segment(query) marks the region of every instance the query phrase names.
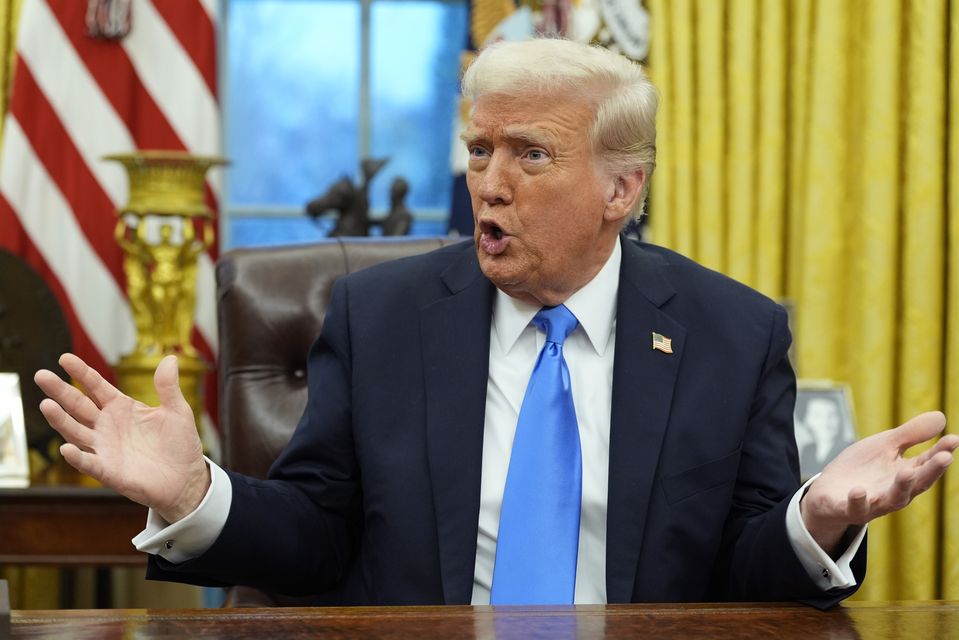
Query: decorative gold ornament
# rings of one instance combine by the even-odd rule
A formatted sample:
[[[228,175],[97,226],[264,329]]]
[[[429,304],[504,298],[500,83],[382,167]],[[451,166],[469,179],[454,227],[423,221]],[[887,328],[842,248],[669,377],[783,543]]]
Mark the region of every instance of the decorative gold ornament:
[[[227,163],[224,158],[193,156],[183,152],[161,151],[144,151],[135,153],[110,155],[105,158],[119,162],[126,168],[130,182],[129,203],[118,211],[115,237],[124,254],[123,267],[137,335],[133,351],[121,357],[116,366],[119,387],[125,393],[148,404],[159,404],[153,382],[153,373],[164,356],[174,354],[178,356],[181,389],[199,421],[202,410],[201,381],[210,367],[200,356],[191,343],[196,297],[197,257],[213,245],[215,234],[213,213],[205,203],[205,177],[209,168]]]

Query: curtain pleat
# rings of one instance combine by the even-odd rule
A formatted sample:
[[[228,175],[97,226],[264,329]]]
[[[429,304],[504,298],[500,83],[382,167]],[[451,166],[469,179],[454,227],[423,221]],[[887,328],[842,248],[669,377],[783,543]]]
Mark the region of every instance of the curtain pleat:
[[[951,0],[949,8],[948,64],[949,74],[948,84],[947,135],[948,158],[947,191],[948,266],[945,399],[946,414],[954,419],[948,430],[953,433],[959,433],[959,347],[959,133],[956,129],[959,125],[959,0]],[[953,470],[946,474],[940,505],[943,516],[943,554],[941,580],[941,598],[949,600],[959,600],[959,473]]]
[[[758,42],[757,35],[757,0],[730,0],[728,7],[727,48],[727,97],[726,124],[728,131],[726,162],[727,169],[725,195],[727,223],[717,236],[724,237],[727,250],[727,264],[725,270],[730,276],[755,287],[756,203],[756,121],[757,103],[756,99]],[[701,104],[704,109],[709,110],[709,104]]]
[[[698,0],[696,4],[696,42],[695,55],[697,76],[695,121],[694,126],[697,135],[696,162],[698,169],[695,190],[695,227],[692,231],[698,236],[696,259],[709,268],[723,271],[726,267],[726,246],[725,237],[727,206],[725,191],[728,162],[726,156],[726,132],[727,98],[725,90],[726,78],[724,61],[725,19],[721,4],[710,0]]]
[[[786,160],[788,123],[787,110],[788,48],[782,45],[787,41],[787,7],[781,2],[761,2],[759,6],[757,136],[755,145],[756,179],[756,234],[754,247],[749,248],[756,262],[755,287],[778,299],[785,294],[784,270],[786,250],[785,246],[787,217],[783,205],[787,190],[787,171]]]

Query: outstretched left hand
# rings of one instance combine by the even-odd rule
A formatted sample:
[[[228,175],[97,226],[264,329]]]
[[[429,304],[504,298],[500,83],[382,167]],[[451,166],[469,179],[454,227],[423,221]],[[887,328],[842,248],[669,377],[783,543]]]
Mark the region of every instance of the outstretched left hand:
[[[841,452],[809,487],[800,504],[801,515],[809,532],[824,551],[833,555],[848,528],[865,524],[888,513],[902,509],[939,479],[953,460],[952,452],[959,448],[959,435],[945,435],[926,452],[911,458],[904,458],[903,453],[914,445],[931,440],[944,430],[946,418],[941,412],[928,412],[917,416],[900,426],[860,440]]]

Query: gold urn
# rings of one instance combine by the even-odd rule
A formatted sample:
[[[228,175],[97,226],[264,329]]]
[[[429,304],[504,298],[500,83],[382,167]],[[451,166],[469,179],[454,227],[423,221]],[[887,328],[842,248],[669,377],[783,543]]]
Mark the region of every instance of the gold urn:
[[[176,151],[141,151],[133,153],[109,155],[105,159],[122,163],[129,176],[129,201],[118,213],[115,237],[123,252],[123,268],[137,335],[133,351],[122,356],[116,366],[118,385],[123,392],[147,404],[159,404],[153,381],[154,371],[164,356],[171,354],[178,356],[180,386],[196,417],[199,426],[202,413],[202,379],[211,366],[197,352],[191,343],[196,302],[197,258],[213,244],[215,237],[215,219],[205,200],[205,177],[211,167],[227,164],[224,158],[196,156]]]

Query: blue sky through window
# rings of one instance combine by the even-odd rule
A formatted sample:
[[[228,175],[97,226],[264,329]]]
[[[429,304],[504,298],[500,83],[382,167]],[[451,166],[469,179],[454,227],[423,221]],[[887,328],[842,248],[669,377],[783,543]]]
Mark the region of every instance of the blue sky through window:
[[[232,163],[227,177],[227,206],[262,210],[299,208],[345,174],[355,180],[360,157],[361,9],[359,0],[230,0],[227,15],[226,97],[227,151]],[[466,38],[467,12],[465,1],[405,0],[372,0],[370,18],[370,156],[391,158],[370,187],[373,208],[386,210],[391,179],[400,174],[411,182],[407,205],[414,213],[428,211],[433,217],[449,208],[451,181],[449,159],[461,50]],[[261,240],[271,243],[312,240],[326,232],[294,219],[236,218],[231,222],[230,245],[237,246]],[[414,232],[446,228],[435,223],[414,225]]]

